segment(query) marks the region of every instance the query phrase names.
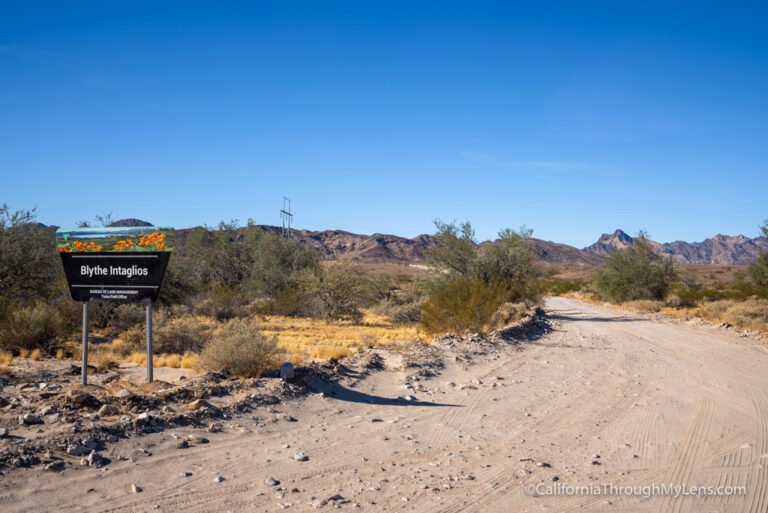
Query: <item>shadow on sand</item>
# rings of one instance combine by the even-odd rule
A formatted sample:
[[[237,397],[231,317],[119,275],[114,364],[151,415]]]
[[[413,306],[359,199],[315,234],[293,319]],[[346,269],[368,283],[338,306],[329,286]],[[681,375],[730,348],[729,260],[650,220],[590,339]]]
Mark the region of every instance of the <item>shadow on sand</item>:
[[[560,313],[552,313],[548,314],[549,319],[553,320],[570,321],[576,322],[580,321],[593,322],[629,322],[642,321],[642,318],[626,317],[625,316],[617,317],[586,316],[578,314],[574,315],[569,315],[570,312],[566,312]]]
[[[395,398],[390,398],[373,395],[346,388],[336,384],[326,390],[325,393],[334,399],[342,401],[368,404],[384,406],[413,406],[436,407],[463,407],[462,405],[414,400],[407,400],[401,397]]]

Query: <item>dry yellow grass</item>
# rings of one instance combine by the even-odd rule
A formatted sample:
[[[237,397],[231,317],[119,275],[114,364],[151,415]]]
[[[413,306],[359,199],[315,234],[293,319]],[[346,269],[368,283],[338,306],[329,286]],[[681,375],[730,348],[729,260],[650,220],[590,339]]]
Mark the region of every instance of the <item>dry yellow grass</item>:
[[[349,321],[327,321],[309,318],[273,316],[255,318],[251,321],[267,337],[275,336],[286,360],[299,365],[308,359],[339,359],[355,353],[358,348],[368,346],[391,347],[403,347],[424,341],[416,326],[391,323],[386,317],[367,312],[361,324],[355,324]],[[133,363],[146,367],[146,352],[134,351],[131,345],[117,337],[109,344],[102,344],[92,350],[91,354],[97,366],[107,368],[120,362]],[[199,355],[195,353],[178,354],[158,354],[153,357],[153,366],[192,369],[199,368]],[[79,343],[72,342],[56,352],[55,357],[60,360],[79,353]],[[198,317],[198,321],[214,326],[220,325],[211,318]],[[12,361],[13,356],[9,353],[4,357],[0,354],[0,363]],[[27,357],[29,352],[20,356]]]
[[[257,326],[266,336],[276,336],[280,348],[287,353],[289,359],[296,364],[307,358],[316,358],[323,359],[344,357],[354,353],[358,348],[367,346],[404,347],[423,340],[415,326],[397,325],[390,322],[386,317],[367,312],[361,324],[357,324],[347,321],[326,321],[308,318],[273,316],[268,316],[258,321]]]
[[[42,358],[42,354],[40,350],[39,349],[35,349],[31,351],[28,358],[34,361],[38,361]]]
[[[726,323],[736,327],[756,332],[764,336],[768,335],[768,300],[753,298],[740,301],[729,299],[709,302],[705,302],[697,306],[680,308],[665,306],[661,301],[634,301],[621,304],[613,304],[601,302],[587,295],[579,294],[571,294],[573,298],[595,304],[600,304],[618,310],[646,313],[661,313],[667,316],[685,320],[697,318],[714,323]]]
[[[175,368],[192,369],[197,367],[198,359],[198,355],[190,353],[182,354],[161,354],[153,356],[153,366],[158,368],[162,367]],[[127,356],[120,358],[124,361],[137,364],[142,366],[146,366],[147,358],[145,352],[134,352]]]
[[[0,355],[0,364],[4,365],[8,365],[12,363],[14,357],[12,353],[8,352],[1,352]]]
[[[192,369],[198,366],[199,357],[195,354],[185,353],[181,358],[180,364],[180,368],[187,369]]]
[[[30,351],[26,349],[21,349],[19,352],[19,358],[21,358],[26,359],[29,355]]]

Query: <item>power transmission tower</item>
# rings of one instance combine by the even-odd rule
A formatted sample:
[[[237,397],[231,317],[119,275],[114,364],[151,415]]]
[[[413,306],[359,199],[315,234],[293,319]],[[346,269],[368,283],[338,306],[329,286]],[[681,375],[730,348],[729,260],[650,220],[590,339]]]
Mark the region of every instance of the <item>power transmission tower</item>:
[[[288,197],[283,197],[283,207],[280,211],[282,223],[282,236],[286,238],[290,238],[291,234],[291,227],[293,216],[291,212],[291,201]]]

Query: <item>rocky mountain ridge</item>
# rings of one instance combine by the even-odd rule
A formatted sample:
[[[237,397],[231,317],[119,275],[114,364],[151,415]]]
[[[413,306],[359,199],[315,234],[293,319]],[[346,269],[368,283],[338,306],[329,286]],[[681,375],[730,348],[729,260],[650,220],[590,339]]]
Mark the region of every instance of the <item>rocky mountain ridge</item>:
[[[341,230],[314,231],[293,229],[291,233],[293,238],[318,250],[324,258],[365,262],[389,262],[416,263],[425,261],[428,248],[435,244],[431,235],[421,235],[411,238],[388,234],[375,233],[371,235],[357,234]],[[703,264],[742,265],[751,263],[761,251],[768,251],[768,240],[761,237],[753,239],[742,235],[732,236],[719,234],[700,242],[675,241],[668,243],[650,242],[658,253],[670,257],[676,264]],[[630,246],[634,238],[618,228],[614,233],[604,233],[594,244],[581,249],[564,244],[532,238],[531,246],[541,261],[552,264],[587,266],[599,265],[607,254]],[[266,225],[257,225],[264,231],[276,234],[281,233],[281,227]]]

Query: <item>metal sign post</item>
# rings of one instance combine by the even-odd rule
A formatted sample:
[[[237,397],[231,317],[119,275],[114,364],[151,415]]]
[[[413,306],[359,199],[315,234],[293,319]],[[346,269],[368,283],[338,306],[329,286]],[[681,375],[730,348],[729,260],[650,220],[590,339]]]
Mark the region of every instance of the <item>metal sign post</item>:
[[[147,367],[147,383],[153,383],[153,323],[152,325],[153,305],[149,299],[146,304],[146,333]]]
[[[174,229],[142,225],[142,227],[114,227],[59,229],[56,233],[56,240],[72,298],[83,303],[82,367],[81,378],[83,384],[87,384],[88,337],[89,305],[92,300],[122,303],[146,302],[147,382],[153,383],[153,331],[152,326],[153,302],[158,299],[173,245]]]
[[[82,334],[82,354],[81,377],[81,381],[83,385],[87,385],[87,368],[88,348],[89,314],[89,306],[90,302],[86,301],[83,305]]]

